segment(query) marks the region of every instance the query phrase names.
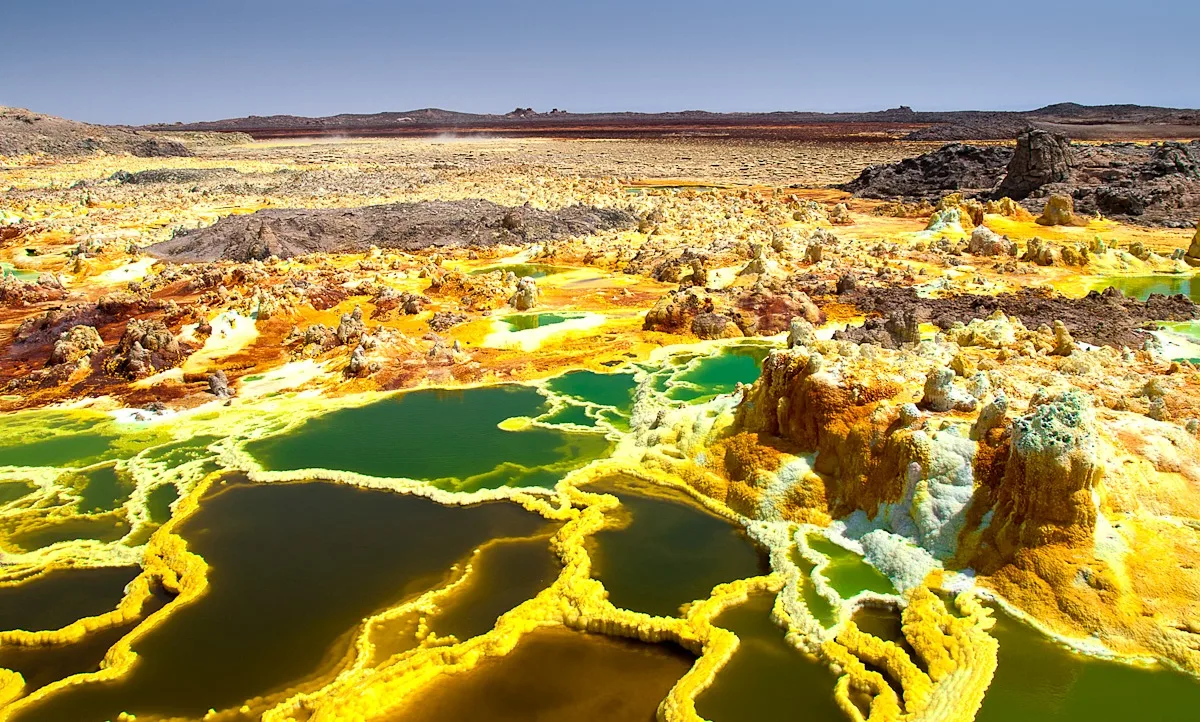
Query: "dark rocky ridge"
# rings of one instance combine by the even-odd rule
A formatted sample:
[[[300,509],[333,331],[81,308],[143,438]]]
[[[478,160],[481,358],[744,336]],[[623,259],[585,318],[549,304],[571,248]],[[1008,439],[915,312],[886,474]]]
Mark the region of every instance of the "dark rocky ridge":
[[[112,154],[126,153],[143,157],[190,156],[194,154],[187,147],[177,141],[156,137],[153,133],[123,128],[88,124],[32,112],[27,110],[0,106],[0,156],[14,156],[43,153],[50,155],[85,155],[101,151]]]
[[[573,205],[554,212],[527,207],[507,208],[483,199],[390,204],[346,209],[266,209],[247,215],[229,216],[208,227],[178,233],[174,238],[148,247],[147,252],[155,257],[178,262],[205,262],[219,260],[246,261],[271,257],[288,258],[315,252],[330,253],[362,252],[373,246],[410,252],[433,247],[485,247],[505,242],[532,243],[573,236],[589,235],[603,230],[635,227],[638,217],[626,211]]]
[[[948,192],[966,190],[974,192],[994,187],[1013,157],[1013,149],[1002,146],[983,147],[956,143],[928,153],[893,164],[870,166],[854,180],[838,187],[857,196],[877,199],[906,198],[936,199]]]
[[[396,135],[427,136],[442,133],[482,133],[508,135],[556,135],[578,137],[626,137],[701,133],[730,137],[806,137],[806,130],[826,126],[846,126],[845,131],[830,130],[824,134],[851,134],[852,125],[868,125],[873,133],[863,133],[860,140],[880,140],[875,134],[881,131],[914,140],[1012,140],[1029,124],[1076,128],[1078,137],[1109,139],[1142,138],[1200,138],[1200,111],[1128,105],[1090,106],[1064,103],[1029,111],[974,111],[924,112],[902,107],[881,111],[858,113],[775,112],[765,113],[716,113],[696,110],[664,113],[574,113],[558,110],[540,113],[523,107],[506,114],[471,114],[430,108],[408,111],[367,114],[343,114],[316,118],[287,115],[256,116],[183,124],[145,126],[155,130],[243,131],[257,138],[317,135]]]
[[[920,322],[931,322],[946,330],[957,322],[966,324],[975,319],[985,319],[997,310],[1011,317],[1019,318],[1027,328],[1051,327],[1056,320],[1061,320],[1076,340],[1095,345],[1141,348],[1148,335],[1144,330],[1153,327],[1155,321],[1182,321],[1200,318],[1200,307],[1183,295],[1170,296],[1152,295],[1145,302],[1125,296],[1113,287],[1101,292],[1092,291],[1082,298],[1071,298],[1040,289],[1024,289],[1020,292],[991,295],[963,294],[941,298],[921,298],[913,288],[897,287],[859,289],[838,299],[852,304],[864,312],[910,317]],[[880,324],[876,322],[859,329],[848,329],[845,337],[849,339],[874,341],[870,333]]]
[[[837,187],[861,197],[880,199],[935,200],[950,190],[985,199],[1014,198],[1037,214],[1051,194],[1071,195],[1077,213],[1094,214],[1137,223],[1191,228],[1200,216],[1200,141],[1145,144],[1119,143],[1098,145],[1070,143],[1065,137],[1038,129],[1027,129],[1019,138],[1015,149],[952,144],[936,151],[888,165],[870,166],[857,179]]]

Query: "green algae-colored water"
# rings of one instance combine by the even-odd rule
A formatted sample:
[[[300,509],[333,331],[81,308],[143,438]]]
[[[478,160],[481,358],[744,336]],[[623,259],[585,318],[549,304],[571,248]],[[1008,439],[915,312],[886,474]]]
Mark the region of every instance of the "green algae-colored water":
[[[735,391],[738,383],[750,384],[757,380],[761,373],[762,363],[769,351],[769,347],[761,345],[739,345],[726,348],[714,355],[701,359],[681,372],[676,374],[662,384],[668,398],[679,401],[689,402],[706,400]]]
[[[37,489],[37,485],[32,482],[17,480],[19,481],[8,481],[0,482],[0,506],[16,501],[28,495]]]
[[[211,456],[211,452],[207,451],[207,446],[218,441],[220,437],[209,435],[200,435],[184,440],[166,444],[146,451],[144,456],[149,460],[175,466],[206,457]]]
[[[285,688],[288,683],[316,672],[337,645],[349,645],[349,634],[365,616],[428,589],[442,580],[451,564],[488,539],[545,535],[549,527],[542,519],[509,502],[446,508],[423,498],[320,482],[255,485],[236,483],[205,498],[198,513],[183,524],[181,531],[189,546],[209,563],[209,590],[195,602],[178,610],[133,646],[142,659],[129,676],[117,682],[84,684],[31,709],[20,720],[75,720],[79,722],[113,719],[123,710],[136,714],[197,717],[210,708],[234,708],[251,697]]]
[[[17,268],[11,264],[7,263],[0,263],[0,275],[6,276],[10,276],[19,280],[29,282],[36,282],[42,273],[35,270],[23,269]]]
[[[119,540],[130,531],[130,525],[126,518],[118,511],[92,516],[56,519],[30,529],[23,530],[10,536],[9,541],[24,551],[32,551],[44,548],[57,543],[78,540],[95,540],[103,542],[114,542]]]
[[[838,545],[819,535],[811,534],[806,537],[809,547],[829,558],[829,564],[820,572],[843,599],[849,599],[860,592],[869,591],[884,594],[895,594],[896,590],[888,578],[864,560],[861,556]]]
[[[602,434],[533,427],[518,431],[504,431],[497,424],[513,416],[535,417],[546,411],[546,400],[533,386],[501,385],[460,390],[421,390],[393,396],[362,407],[342,409],[309,420],[289,432],[249,443],[246,449],[270,470],[321,468],[342,470],[383,477],[404,477],[431,481],[439,487],[463,491],[504,486],[552,486],[562,475],[608,453],[611,444]]]
[[[79,512],[87,514],[114,510],[124,504],[132,492],[134,487],[132,480],[117,472],[115,466],[111,464],[94,468],[79,474],[74,482],[68,481],[71,486],[79,485],[80,500],[76,507]]]
[[[1200,709],[1200,681],[1181,673],[1163,669],[1151,669],[1091,658],[1074,653],[998,609],[992,634],[999,642],[998,667],[976,720],[980,722],[1009,722],[1013,720],[1038,720],[1042,722],[1127,722],[1131,720],[1180,720],[1195,719]]]
[[[139,618],[118,626],[91,632],[79,640],[63,644],[40,646],[0,645],[0,667],[20,673],[25,681],[27,694],[50,683],[75,674],[97,671],[108,649],[129,632],[146,617],[160,609],[171,600],[170,596],[161,591],[153,595],[144,605]]]
[[[627,416],[632,408],[634,394],[637,385],[632,374],[626,373],[611,373],[607,374],[584,370],[568,372],[547,382],[547,388],[557,394],[566,395],[581,401],[610,407]]]
[[[157,428],[132,425],[119,425],[105,414],[89,411],[38,410],[0,414],[0,466],[37,466],[78,468],[109,460],[131,457],[143,449],[169,440]]]
[[[582,313],[563,313],[545,312],[547,313],[515,314],[503,317],[503,322],[510,326],[514,331],[528,330],[555,325],[570,320],[583,317]]]
[[[0,587],[0,630],[42,631],[62,628],[79,619],[104,613],[115,609],[124,595],[124,589],[141,571],[139,567],[122,566],[95,568],[59,569],[12,587]]]
[[[506,264],[486,267],[470,271],[467,275],[482,275],[498,271],[502,273],[512,272],[519,278],[525,277],[540,278],[565,272],[568,268],[542,264],[527,263],[529,264]]]
[[[620,498],[622,509],[616,516],[629,523],[621,528],[605,528],[595,535],[591,552],[594,576],[604,584],[613,605],[658,616],[676,616],[683,604],[706,597],[717,584],[769,572],[767,559],[738,526],[705,510],[681,492],[661,487],[651,487],[621,476],[588,486],[586,490],[613,494]]]
[[[837,611],[831,602],[818,592],[812,581],[811,576],[816,565],[802,556],[797,547],[793,547],[790,553],[790,557],[800,570],[800,597],[814,618],[825,628],[831,628],[838,620]]]
[[[763,594],[752,597],[744,603],[722,613],[715,621],[716,625],[734,632],[739,637],[739,646],[726,666],[718,672],[712,685],[698,696],[695,706],[699,715],[713,722],[746,722],[791,719],[818,720],[822,722],[842,722],[846,719],[834,701],[835,674],[815,658],[803,654],[786,643],[783,630],[772,623],[769,617],[775,597]]]
[[[595,420],[589,416],[585,407],[574,404],[566,404],[558,411],[543,419],[546,423],[555,424],[573,424],[588,427],[595,427]]]
[[[1150,276],[1116,276],[1107,278],[1096,284],[1095,289],[1102,290],[1107,287],[1115,287],[1127,296],[1145,301],[1151,294],[1171,295],[1182,294],[1200,303],[1200,275],[1152,275]]]
[[[493,628],[498,617],[527,600],[531,599],[554,582],[560,570],[557,558],[551,553],[548,537],[534,538],[500,542],[487,546],[473,564],[472,576],[464,590],[456,594],[430,623],[431,629],[441,636],[453,635],[461,641],[482,634]]]
[[[171,505],[178,499],[178,489],[173,485],[167,484],[152,489],[147,495],[147,510],[151,521],[157,524],[165,524],[171,517]]]
[[[383,719],[393,722],[474,722],[481,719],[491,722],[568,720],[572,722],[651,722],[662,699],[691,666],[694,658],[676,645],[644,644],[617,638],[551,628],[529,632],[506,657],[486,659],[468,675],[445,675],[420,693],[400,711]]]
[[[607,422],[618,430],[627,431],[637,385],[632,373],[600,373],[584,370],[568,372],[547,382],[547,389],[557,395],[569,399],[567,406],[545,420],[549,423],[573,423],[585,426],[595,426],[595,420],[589,416],[582,404],[595,404],[591,413]]]

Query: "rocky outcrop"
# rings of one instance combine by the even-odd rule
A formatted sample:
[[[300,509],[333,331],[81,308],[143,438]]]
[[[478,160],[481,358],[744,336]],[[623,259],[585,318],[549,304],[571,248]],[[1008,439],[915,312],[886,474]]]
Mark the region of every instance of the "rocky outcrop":
[[[857,179],[838,187],[843,190],[866,198],[887,199],[898,197],[924,198],[935,200],[949,191],[971,190],[989,191],[994,187],[1013,157],[1013,150],[1000,146],[981,147],[955,143],[932,152],[893,164],[872,166],[863,171]]]
[[[361,308],[356,306],[352,312],[341,316],[339,325],[334,334],[338,342],[342,345],[348,345],[362,337],[366,329],[363,319]]]
[[[104,345],[103,341],[94,327],[85,325],[76,325],[61,334],[55,343],[48,362],[50,366],[66,363],[76,363],[102,349]]]
[[[642,329],[649,331],[659,331],[678,334],[690,331],[693,319],[698,315],[715,312],[715,304],[710,296],[694,288],[670,291],[659,299],[646,315]]]
[[[955,372],[949,368],[938,368],[929,373],[926,380],[921,406],[937,412],[958,411],[966,412],[974,410],[977,404],[977,400],[964,390],[957,388],[954,384]]]
[[[697,315],[692,321],[691,330],[699,339],[712,339],[738,337],[743,335],[738,326],[728,316],[717,313],[710,312]]]
[[[984,226],[977,226],[972,232],[968,243],[967,250],[970,254],[985,256],[1004,256],[1015,257],[1017,253],[1017,245],[1005,236],[997,234]]]
[[[1186,253],[1184,259],[1188,264],[1194,267],[1200,267],[1200,222],[1198,222],[1196,232]]]
[[[228,380],[223,370],[218,370],[208,375],[207,379],[209,387],[209,393],[219,398],[229,398],[234,396],[234,391],[229,385]]]
[[[1058,226],[1081,225],[1080,221],[1075,217],[1073,200],[1070,196],[1062,195],[1052,195],[1046,203],[1041,216],[1036,219],[1037,224],[1048,226]]]
[[[106,368],[109,372],[131,378],[138,378],[178,365],[185,358],[184,350],[169,329],[159,320],[132,319],[128,322],[121,338],[112,356],[106,363]]]
[[[1066,181],[1069,177],[1072,165],[1071,143],[1063,136],[1043,130],[1031,128],[1022,133],[1018,138],[1016,147],[1004,178],[994,194],[996,198],[1007,197],[1021,201],[1044,185]]]
[[[874,317],[866,319],[861,326],[834,331],[833,339],[849,341],[857,344],[868,343],[885,348],[897,348],[907,343],[915,343],[920,341],[919,318],[913,310],[897,310],[888,313],[887,317]]]
[[[1000,482],[994,490],[994,516],[988,530],[1002,555],[1011,555],[1019,549],[1055,543],[1089,544],[1098,518],[1093,492],[1103,473],[1103,467],[1097,456],[1098,441],[1091,398],[1074,388],[1065,391],[1041,392],[1031,400],[1028,412],[1013,421],[1010,452]]]
[[[143,157],[192,156],[193,152],[181,143],[150,133],[108,126],[94,125],[29,111],[24,109],[0,106],[0,156],[16,156],[28,154],[44,154],[54,156],[89,155],[101,152],[111,154],[128,154]]]
[[[539,293],[535,280],[531,277],[523,277],[518,281],[516,290],[508,300],[508,304],[515,309],[519,311],[525,311],[533,308],[538,302]]]

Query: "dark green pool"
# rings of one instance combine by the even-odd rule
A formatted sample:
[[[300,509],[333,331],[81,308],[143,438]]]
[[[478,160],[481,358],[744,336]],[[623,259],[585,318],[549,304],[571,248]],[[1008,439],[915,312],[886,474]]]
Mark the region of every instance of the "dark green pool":
[[[513,416],[538,416],[546,411],[546,400],[533,386],[503,385],[460,390],[423,390],[392,396],[366,406],[339,410],[311,419],[292,431],[248,444],[248,451],[269,469],[286,470],[313,468],[337,469],[384,477],[404,477],[430,481],[443,488],[465,491],[504,486],[551,486],[565,473],[609,452],[610,442],[601,434],[532,427],[518,432],[499,429],[498,423]]]
[[[717,584],[769,572],[768,559],[738,526],[705,510],[681,492],[662,487],[653,487],[623,476],[588,486],[586,490],[614,494],[621,500],[623,510],[617,513],[630,515],[629,525],[619,529],[604,529],[596,534],[592,545],[593,575],[604,584],[613,605],[659,616],[677,616],[681,605],[706,597]]]
[[[98,615],[115,609],[124,595],[124,588],[142,571],[136,566],[59,569],[13,587],[0,587],[0,630],[42,631],[61,628],[81,618]]]
[[[467,275],[482,275],[498,271],[502,273],[512,272],[519,278],[525,277],[540,278],[565,272],[568,268],[542,264],[528,263],[526,264],[506,264],[491,266],[470,271]]]
[[[1194,720],[1200,712],[1200,681],[1184,674],[1162,669],[1147,669],[1079,655],[1045,637],[1029,626],[998,610],[993,634],[999,642],[999,663],[976,722],[1009,722],[1013,720],[1038,720],[1042,722],[1127,722],[1131,720]]]
[[[1182,294],[1200,303],[1200,276],[1168,275],[1150,275],[1152,276],[1114,277],[1106,278],[1095,286],[1095,290],[1102,290],[1106,287],[1115,287],[1125,295],[1145,301],[1151,294],[1173,295]]]
[[[528,330],[560,324],[567,321],[583,317],[582,313],[567,313],[545,312],[546,313],[515,314],[503,317],[502,321],[508,325],[515,331]]]
[[[557,559],[550,549],[548,536],[497,543],[486,547],[474,563],[472,577],[463,591],[455,595],[430,622],[430,629],[442,636],[453,635],[461,641],[484,633],[492,629],[498,617],[527,600],[552,584],[557,577],[560,569]]]
[[[712,685],[698,696],[695,706],[699,715],[713,722],[744,722],[800,719],[818,722],[845,722],[846,718],[833,700],[836,678],[830,669],[815,658],[803,654],[786,643],[784,630],[772,623],[769,616],[775,599],[771,594],[753,596],[746,602],[723,613],[714,621],[716,625],[734,632],[739,637],[739,647],[725,667],[718,672]]]
[[[770,347],[758,345],[740,345],[727,348],[714,355],[703,358],[690,367],[661,382],[661,388],[665,389],[667,397],[674,400],[687,402],[708,400],[720,395],[735,392],[738,383],[752,384],[760,376],[763,361],[769,352]]]
[[[694,658],[676,645],[644,644],[627,640],[553,628],[536,630],[526,635],[507,656],[486,660],[467,675],[444,675],[417,694],[408,707],[383,719],[392,722],[507,722],[548,721],[593,722],[653,722],[659,705],[676,681],[690,669]]]
[[[466,507],[446,507],[421,498],[324,482],[261,485],[235,484],[204,499],[200,510],[182,526],[190,548],[208,561],[210,586],[202,598],[176,611],[167,621],[133,646],[142,659],[129,676],[117,682],[81,685],[19,716],[19,720],[70,720],[81,722],[114,719],[122,710],[136,714],[198,717],[210,708],[233,708],[252,697],[286,688],[289,683],[318,671],[324,660],[338,657],[363,617],[426,590],[444,579],[449,566],[489,538],[546,535],[547,523],[512,503],[495,503]]]
[[[87,514],[114,510],[125,503],[134,489],[133,481],[116,470],[115,466],[111,464],[94,468],[67,479],[66,483],[78,489],[80,496],[80,500],[76,507],[79,512]]]

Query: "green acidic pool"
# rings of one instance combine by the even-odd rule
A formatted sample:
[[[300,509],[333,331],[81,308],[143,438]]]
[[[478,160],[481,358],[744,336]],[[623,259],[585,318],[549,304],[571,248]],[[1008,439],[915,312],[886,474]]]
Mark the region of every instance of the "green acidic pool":
[[[318,672],[323,663],[340,657],[352,640],[349,633],[369,614],[420,593],[444,579],[449,566],[488,539],[545,535],[549,527],[542,519],[508,502],[448,508],[422,498],[321,482],[265,485],[235,484],[206,498],[181,530],[190,550],[202,556],[209,565],[209,587],[201,598],[180,609],[133,646],[140,658],[130,675],[117,682],[82,684],[27,711],[18,720],[108,720],[125,710],[139,716],[201,716],[210,708],[235,708],[252,697],[285,688],[288,683]]]
[[[501,320],[513,330],[518,331],[528,330],[555,325],[577,318],[582,318],[585,314],[577,313],[565,313],[545,312],[547,313],[515,314],[503,317]]]
[[[133,425],[118,425],[107,415],[90,411],[37,410],[4,414],[0,419],[0,466],[31,466],[82,467],[103,461],[131,457],[143,449],[167,441],[163,432],[156,428]]]
[[[769,347],[756,345],[743,345],[726,348],[714,355],[703,358],[669,378],[662,381],[661,387],[665,389],[667,397],[674,400],[689,402],[706,400],[735,391],[739,382],[749,384],[757,380],[761,372],[762,363],[769,351]]]
[[[0,588],[0,630],[40,631],[58,629],[84,617],[95,616],[115,609],[124,595],[124,588],[142,571],[137,567],[124,566],[96,568],[58,569],[16,586]]]
[[[557,578],[560,568],[557,558],[551,553],[548,536],[495,543],[485,548],[473,563],[472,574],[463,590],[455,595],[430,622],[430,628],[440,636],[453,635],[462,641],[491,630],[499,616],[536,595],[551,584]]]
[[[1094,286],[1095,290],[1102,290],[1107,287],[1115,287],[1125,295],[1145,301],[1151,294],[1173,295],[1182,294],[1200,303],[1200,275],[1151,275],[1151,276],[1111,277],[1105,279]]]
[[[487,659],[467,675],[444,675],[395,713],[381,718],[393,722],[445,722],[557,720],[576,722],[654,721],[658,706],[678,679],[693,665],[693,657],[677,646],[665,644],[644,644],[622,639],[552,628],[536,630],[524,636],[510,653],[498,659]]]
[[[566,404],[558,411],[549,416],[544,419],[545,423],[558,424],[573,424],[588,427],[595,427],[595,420],[588,416],[585,407],[574,404]]]
[[[626,373],[612,373],[606,374],[582,370],[569,372],[550,380],[547,384],[548,389],[557,394],[566,395],[581,401],[611,407],[622,414],[627,415],[631,412],[634,394],[637,385],[632,374]]]
[[[1143,668],[1079,655],[1045,637],[1032,628],[997,610],[996,625],[991,632],[999,642],[998,667],[976,718],[977,722],[1008,722],[1012,720],[1037,720],[1041,722],[1125,722],[1142,719],[1171,720],[1194,719],[1200,709],[1200,681],[1186,675],[1168,670]]]
[[[549,265],[529,263],[530,264],[506,264],[491,266],[474,270],[467,275],[482,275],[498,271],[502,273],[512,272],[519,278],[525,277],[540,278],[565,272],[571,269]]]
[[[740,528],[702,508],[681,492],[662,487],[652,487],[623,476],[588,486],[587,491],[616,494],[623,508],[617,516],[630,515],[627,527],[602,530],[595,535],[592,549],[593,575],[604,584],[613,605],[660,616],[677,615],[682,604],[706,597],[717,584],[765,573],[769,570],[766,558]]]
[[[270,470],[290,470],[312,468],[336,469],[383,477],[404,477],[430,481],[441,487],[465,491],[503,486],[551,486],[565,473],[609,452],[610,443],[602,434],[533,427],[518,431],[504,431],[497,426],[502,420],[518,416],[536,417],[546,410],[546,399],[531,386],[502,385],[461,390],[421,390],[390,397],[367,406],[338,410],[310,420],[289,432],[247,444],[247,450]]]
[[[20,673],[26,682],[25,693],[28,694],[52,682],[77,674],[97,671],[109,648],[129,632],[146,617],[169,603],[172,597],[159,590],[143,605],[140,617],[118,626],[91,632],[78,640],[64,644],[42,646],[0,645],[0,667]]]
[[[19,481],[8,481],[0,482],[0,506],[16,501],[28,495],[37,489],[37,485],[32,482],[17,480]]]
[[[178,498],[178,490],[174,485],[166,484],[151,490],[146,497],[148,513],[151,521],[160,525],[166,523],[171,517],[171,506]]]
[[[130,525],[122,513],[112,512],[88,517],[75,517],[51,520],[43,524],[12,535],[9,540],[23,551],[34,551],[62,542],[78,540],[94,540],[104,542],[114,542],[119,540],[130,531]]]
[[[835,674],[814,657],[806,656],[786,643],[783,630],[772,623],[769,616],[774,600],[771,595],[756,595],[744,603],[721,614],[715,621],[716,625],[734,632],[740,643],[732,658],[717,674],[713,684],[699,695],[696,701],[697,714],[713,722],[745,722],[799,719],[827,722],[843,722],[847,719],[834,702]]]
[[[896,590],[887,577],[865,561],[862,557],[838,545],[819,535],[811,534],[807,536],[808,545],[815,551],[829,557],[830,561],[821,573],[833,588],[844,599],[849,599],[864,590],[884,594],[895,594]]]
[[[69,485],[76,488],[81,496],[76,508],[80,513],[88,514],[114,510],[123,505],[133,491],[134,486],[132,480],[117,472],[115,466],[110,464],[79,473],[65,482]]]
[[[793,546],[790,555],[792,560],[800,570],[800,596],[811,614],[824,628],[831,628],[838,620],[837,611],[831,602],[819,593],[812,581],[812,573],[815,565],[800,554],[798,548]]]

